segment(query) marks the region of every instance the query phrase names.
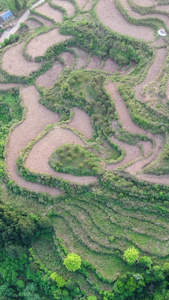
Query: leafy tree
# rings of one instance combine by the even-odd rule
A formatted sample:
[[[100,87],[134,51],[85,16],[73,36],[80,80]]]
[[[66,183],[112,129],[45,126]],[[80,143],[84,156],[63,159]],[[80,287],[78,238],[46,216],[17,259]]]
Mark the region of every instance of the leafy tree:
[[[130,248],[128,248],[124,253],[123,257],[126,262],[131,265],[132,265],[138,260],[139,256],[139,252],[136,248],[132,247]]]
[[[150,269],[153,263],[151,258],[147,256],[142,256],[139,261],[140,263],[144,265]]]
[[[76,270],[81,268],[81,257],[78,255],[74,253],[70,253],[72,254],[68,254],[66,258],[64,260],[64,264],[69,271],[76,271]]]

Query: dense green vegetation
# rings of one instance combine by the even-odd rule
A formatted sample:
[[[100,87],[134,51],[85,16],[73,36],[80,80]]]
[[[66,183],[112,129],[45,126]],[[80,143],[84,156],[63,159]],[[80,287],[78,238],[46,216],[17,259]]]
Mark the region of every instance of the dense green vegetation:
[[[90,152],[88,151],[83,147],[76,145],[76,146],[68,144],[58,148],[57,149],[52,155],[50,159],[50,166],[56,170],[65,173],[69,173],[77,175],[91,175],[96,174],[96,175],[102,172],[101,163],[100,165],[100,160],[96,157]]]
[[[7,1],[3,0],[0,0],[0,11],[4,11],[9,9],[14,13],[16,13],[22,10],[25,10],[26,7],[30,7],[32,5],[37,1],[33,0],[5,0]]]

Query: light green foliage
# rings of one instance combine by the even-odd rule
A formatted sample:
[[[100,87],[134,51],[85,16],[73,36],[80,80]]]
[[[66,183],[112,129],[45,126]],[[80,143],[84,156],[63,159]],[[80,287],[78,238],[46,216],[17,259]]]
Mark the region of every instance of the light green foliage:
[[[113,236],[109,236],[109,241],[112,242],[114,241],[114,236],[112,235]]]
[[[123,257],[126,262],[131,265],[135,263],[138,259],[139,257],[139,252],[136,248],[132,247],[130,248],[128,248],[124,253]]]
[[[51,279],[57,283],[58,287],[62,287],[65,286],[66,282],[65,281],[62,277],[57,275],[55,271],[54,274],[53,272],[50,276]]]
[[[97,300],[97,297],[92,295],[88,297],[87,300]]]
[[[147,256],[142,256],[139,260],[140,263],[144,265],[150,269],[153,263],[151,258]]]
[[[69,271],[75,271],[81,268],[81,257],[78,255],[74,253],[70,253],[72,254],[68,254],[66,258],[64,260],[64,264]]]
[[[60,147],[54,152],[50,158],[50,165],[57,171],[74,174],[75,175],[91,175],[95,174],[96,175],[102,173],[103,169],[102,171],[100,160],[90,151],[81,146],[77,145],[67,144],[69,145],[64,145]]]

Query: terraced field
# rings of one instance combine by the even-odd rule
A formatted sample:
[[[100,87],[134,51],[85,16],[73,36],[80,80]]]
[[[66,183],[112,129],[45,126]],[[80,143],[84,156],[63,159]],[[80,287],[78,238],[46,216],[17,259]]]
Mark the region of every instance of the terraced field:
[[[36,8],[27,22],[28,27],[26,35],[22,35],[17,43],[1,50],[0,91],[16,92],[20,98],[23,109],[22,122],[14,120],[8,135],[4,153],[5,161],[3,184],[4,194],[7,186],[14,195],[18,192],[22,195],[35,195],[41,205],[46,205],[43,214],[50,217],[54,225],[55,241],[62,252],[64,247],[70,252],[75,252],[90,263],[105,279],[104,283],[95,272],[91,280],[91,286],[98,283],[109,290],[109,280],[113,280],[126,271],[139,272],[139,266],[127,266],[123,259],[123,252],[129,247],[135,246],[141,254],[150,256],[154,262],[160,264],[169,260],[169,227],[168,222],[169,204],[169,145],[168,141],[169,121],[169,47],[169,14],[168,5],[161,5],[160,1],[108,0],[73,0],[49,0]],[[62,152],[68,166],[63,172],[52,169],[49,164],[50,156],[63,145],[67,146],[68,156]],[[95,162],[85,161],[79,165],[76,171],[77,175],[71,174],[71,166],[75,167],[75,159],[85,157],[85,151],[92,152],[95,157]],[[41,245],[35,242],[33,248],[37,256],[48,264],[47,253],[41,249]],[[162,38],[157,32],[163,26],[168,34]],[[86,164],[89,168],[89,177],[82,174]],[[101,171],[97,172],[96,168],[98,159],[101,163]],[[70,147],[74,143],[77,153],[72,153]],[[30,212],[34,210],[27,199]],[[79,150],[78,145],[83,146],[86,151]],[[61,267],[55,266],[55,269],[62,273]],[[88,296],[90,287],[84,287]],[[96,287],[95,292],[99,300],[99,294]],[[61,161],[56,161],[58,167]]]

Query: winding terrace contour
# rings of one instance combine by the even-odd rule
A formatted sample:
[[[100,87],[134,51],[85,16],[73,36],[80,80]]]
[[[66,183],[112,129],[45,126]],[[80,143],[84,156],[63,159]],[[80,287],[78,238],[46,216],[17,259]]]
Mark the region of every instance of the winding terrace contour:
[[[35,86],[23,87],[12,83],[10,84],[0,84],[0,89],[4,89],[16,87],[21,87],[20,93],[24,106],[27,108],[25,120],[16,127],[11,133],[8,144],[8,153],[6,161],[10,177],[20,186],[38,192],[45,192],[53,196],[63,193],[56,188],[52,188],[35,183],[28,182],[18,175],[16,167],[17,159],[22,149],[26,148],[32,140],[35,140],[40,133],[44,130],[47,125],[55,123],[59,121],[59,116],[55,113],[50,111],[39,103],[39,94]],[[118,92],[116,84],[110,82],[105,86],[114,101],[117,113],[124,129],[132,133],[143,134],[147,134],[150,138],[154,140],[154,149],[151,142],[140,142],[144,150],[144,155],[140,156],[140,150],[139,145],[133,146],[127,144],[120,141],[114,137],[111,137],[112,141],[126,151],[126,155],[123,161],[119,163],[110,165],[106,168],[110,171],[128,164],[132,164],[124,169],[141,180],[162,184],[169,184],[169,175],[159,176],[143,174],[143,168],[153,160],[163,148],[164,144],[164,138],[158,135],[154,135],[146,132],[132,121],[129,113],[121,97]],[[35,143],[27,158],[25,164],[32,172],[49,174],[53,176],[58,176],[73,183],[82,184],[87,184],[94,183],[98,180],[93,176],[76,176],[55,172],[49,165],[49,157],[56,148],[66,143],[72,143],[84,146],[82,139],[76,134],[72,130],[55,126],[48,134]],[[107,26],[115,31],[148,41],[153,41],[155,36],[153,30],[147,27],[141,26],[137,26],[127,23],[115,6],[115,1],[111,0],[100,0],[97,5],[96,11],[101,21]],[[40,68],[41,64],[33,61],[27,61],[22,54],[23,42],[8,49],[4,54],[2,58],[2,68],[11,75],[28,76],[31,72]],[[64,36],[60,34],[57,28],[36,37],[28,43],[26,50],[29,55],[34,59],[40,55],[44,55],[47,49],[54,44],[59,43],[71,38],[71,36]],[[144,85],[155,79],[163,65],[166,55],[166,49],[157,49],[156,54],[155,61],[149,69],[146,79],[136,87],[136,94],[141,100],[145,100],[141,94]],[[90,117],[87,114],[75,107],[73,120],[68,125],[68,126],[81,132],[88,139],[92,138],[93,131]],[[75,69],[86,67],[88,69],[100,69],[102,64],[102,60],[94,56],[90,58],[89,54],[85,51],[76,47],[72,47],[78,57]],[[56,62],[51,69],[36,79],[37,85],[43,86],[50,88],[54,83],[64,68],[60,63]],[[47,2],[35,10],[51,18],[57,22],[62,22],[63,15],[58,11],[50,7]],[[53,3],[61,6],[67,10],[68,16],[74,15],[74,6],[67,1],[53,1]],[[65,65],[73,67],[75,60],[74,55],[69,52],[65,52],[59,56],[65,61]],[[108,58],[103,68],[104,71],[113,72],[117,70],[118,65]],[[77,3],[82,10],[91,9],[93,2],[91,1],[78,0]],[[132,15],[137,17],[137,13]],[[128,3],[124,0],[123,4]]]

